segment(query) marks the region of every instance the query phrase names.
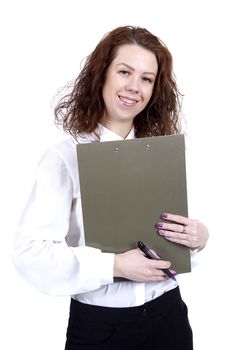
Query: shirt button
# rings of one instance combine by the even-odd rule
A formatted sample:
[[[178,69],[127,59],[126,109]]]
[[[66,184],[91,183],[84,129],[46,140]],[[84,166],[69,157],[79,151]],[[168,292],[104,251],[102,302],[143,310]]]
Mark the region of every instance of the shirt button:
[[[144,308],[142,312],[143,317],[147,316],[147,310]]]

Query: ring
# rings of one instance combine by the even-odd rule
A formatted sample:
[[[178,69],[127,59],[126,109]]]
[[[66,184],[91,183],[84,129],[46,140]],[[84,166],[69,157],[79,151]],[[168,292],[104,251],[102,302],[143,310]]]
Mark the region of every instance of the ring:
[[[182,233],[186,234],[186,226],[183,225],[183,229]]]

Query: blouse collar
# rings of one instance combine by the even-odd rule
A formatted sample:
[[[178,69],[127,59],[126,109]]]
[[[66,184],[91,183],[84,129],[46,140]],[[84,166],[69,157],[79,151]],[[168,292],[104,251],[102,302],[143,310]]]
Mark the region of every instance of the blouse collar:
[[[133,126],[131,130],[129,133],[126,138],[124,138],[121,136],[112,131],[101,124],[99,124],[98,127],[98,133],[100,137],[100,141],[111,141],[124,140],[134,139],[135,137],[135,131]]]
[[[135,137],[135,132],[134,125],[126,138],[124,138],[107,128],[102,125],[103,124],[98,124],[97,132],[96,132],[100,139],[100,142],[108,141],[127,140],[134,139]],[[96,133],[84,134],[86,133],[77,136],[76,142],[79,143],[79,142],[84,143],[95,142],[99,140],[95,134]]]

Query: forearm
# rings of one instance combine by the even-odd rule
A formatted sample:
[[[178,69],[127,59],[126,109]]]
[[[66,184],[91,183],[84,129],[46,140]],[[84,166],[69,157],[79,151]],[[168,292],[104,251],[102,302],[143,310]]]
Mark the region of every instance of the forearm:
[[[29,241],[20,245],[15,249],[14,258],[15,265],[20,274],[25,279],[32,285],[41,291],[48,294],[55,295],[72,295],[91,291],[97,289],[102,285],[113,282],[113,268],[114,258],[113,254],[108,254],[102,253],[99,249],[95,249],[90,247],[68,247],[65,242],[41,241]]]

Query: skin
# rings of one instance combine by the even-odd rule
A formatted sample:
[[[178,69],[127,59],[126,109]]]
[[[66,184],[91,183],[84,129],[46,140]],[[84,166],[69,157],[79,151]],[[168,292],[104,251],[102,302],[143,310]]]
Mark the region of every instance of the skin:
[[[168,240],[188,247],[193,250],[199,250],[203,249],[206,244],[209,237],[208,231],[205,225],[198,220],[187,218],[182,216],[165,213],[163,215],[163,219],[172,221],[175,223],[167,223],[163,221],[157,224],[157,227],[159,227],[159,234],[163,236]]]
[[[149,101],[152,94],[158,68],[156,57],[151,51],[147,50],[140,46],[136,45],[123,45],[119,47],[115,58],[110,65],[106,74],[105,81],[102,92],[105,105],[105,111],[104,116],[101,122],[104,126],[125,138],[132,128],[134,117],[144,109]]]
[[[106,74],[105,81],[103,88],[103,97],[105,105],[105,112],[101,123],[107,128],[125,138],[132,129],[134,117],[145,108],[151,97],[158,69],[158,65],[155,55],[150,51],[138,45],[127,45],[119,46],[116,56],[110,65]],[[138,249],[134,249],[121,254],[115,254],[114,273],[114,277],[121,277],[139,282],[160,281],[165,280],[168,278],[161,269],[170,268],[171,264],[169,261],[158,260],[151,260],[145,257],[143,252]],[[161,222],[155,224],[158,233],[168,240],[183,245],[192,249],[202,250],[205,245],[209,236],[208,231],[205,225],[199,221],[169,213],[163,213]]]

